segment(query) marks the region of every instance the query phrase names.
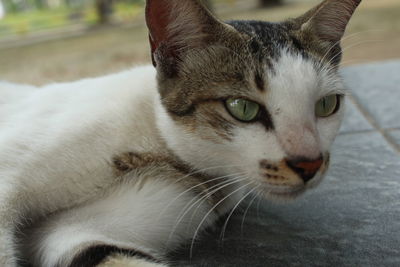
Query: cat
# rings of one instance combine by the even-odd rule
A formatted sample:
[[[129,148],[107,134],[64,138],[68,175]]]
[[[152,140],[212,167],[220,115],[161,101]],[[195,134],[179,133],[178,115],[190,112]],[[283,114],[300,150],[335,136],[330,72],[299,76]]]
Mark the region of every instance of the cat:
[[[14,267],[21,263],[44,266],[168,266],[167,253],[198,236],[200,232],[252,194],[261,195],[267,199],[293,199],[321,181],[329,166],[329,152],[343,118],[345,88],[338,73],[341,56],[340,42],[350,18],[361,0],[326,0],[300,17],[279,23],[255,21],[237,21],[221,22],[196,0],[147,0],[146,13],[153,66],[145,66],[103,77],[41,87],[0,83],[0,266]]]

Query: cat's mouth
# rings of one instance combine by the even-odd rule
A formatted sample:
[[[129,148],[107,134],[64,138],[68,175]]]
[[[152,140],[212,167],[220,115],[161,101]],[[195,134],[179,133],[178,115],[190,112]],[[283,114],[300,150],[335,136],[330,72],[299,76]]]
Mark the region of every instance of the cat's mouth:
[[[300,195],[309,189],[318,185],[324,176],[329,165],[329,153],[326,153],[318,158],[313,160],[310,160],[302,158],[296,161],[291,161],[284,159],[278,162],[272,162],[265,159],[260,161],[259,166],[260,164],[259,174],[261,179],[262,189],[266,197],[279,198],[290,198],[292,199]]]

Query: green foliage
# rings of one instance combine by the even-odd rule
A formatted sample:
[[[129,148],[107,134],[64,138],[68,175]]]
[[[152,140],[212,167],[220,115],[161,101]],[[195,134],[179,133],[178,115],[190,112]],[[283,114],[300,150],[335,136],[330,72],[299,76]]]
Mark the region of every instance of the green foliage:
[[[7,12],[6,17],[0,20],[0,37],[11,35],[22,35],[34,32],[45,30],[60,28],[76,24],[92,25],[97,24],[99,20],[95,7],[95,0],[60,0],[62,4],[60,7],[52,8],[49,4],[49,0],[1,0]],[[114,12],[113,17],[117,22],[128,23],[132,22],[142,11],[146,0],[115,0],[113,8]],[[233,4],[240,0],[209,0],[210,4],[218,3]]]
[[[11,0],[3,0],[4,7],[7,12],[10,13],[14,13],[18,12],[19,9],[17,3],[15,1]]]
[[[59,28],[76,24],[84,24],[89,25],[96,24],[98,19],[94,5],[86,6],[79,8],[71,8],[66,5],[58,8],[52,8],[44,7],[41,9],[32,9],[24,12],[8,13],[6,15],[0,22],[0,37],[10,35],[21,35],[38,31]],[[114,15],[117,22],[130,22],[134,21],[136,17],[143,9],[143,0],[128,0],[132,3],[122,2],[116,3],[114,7]]]

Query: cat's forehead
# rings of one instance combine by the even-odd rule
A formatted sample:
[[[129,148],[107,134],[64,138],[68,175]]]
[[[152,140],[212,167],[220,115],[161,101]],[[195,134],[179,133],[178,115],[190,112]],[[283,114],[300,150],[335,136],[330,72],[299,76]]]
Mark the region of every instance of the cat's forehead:
[[[207,100],[226,99],[230,97],[245,97],[265,103],[272,99],[271,92],[276,90],[275,99],[280,103],[282,99],[287,99],[284,94],[290,94],[295,91],[300,93],[298,101],[324,95],[323,89],[331,90],[332,86],[326,85],[337,78],[337,70],[321,63],[323,62],[303,45],[304,41],[297,40],[290,27],[287,23],[275,23],[252,21],[230,21],[231,30],[227,31],[223,37],[205,47],[191,49],[182,58],[179,64],[177,76],[171,79],[167,78],[159,84],[164,102],[174,114],[184,114],[193,110],[197,103]]]
[[[260,21],[237,21],[228,21],[227,23],[237,30],[241,34],[249,36],[250,40],[248,44],[251,52],[257,55],[257,57],[261,57],[265,60],[272,59],[276,61],[282,55],[282,51],[289,51],[293,53],[300,54],[304,57],[308,57],[311,51],[308,51],[306,47],[302,45],[300,40],[291,32],[291,29],[287,23],[275,23]]]
[[[307,49],[296,37],[291,30],[290,26],[285,23],[274,23],[258,21],[230,21],[226,23],[231,26],[234,30],[220,39],[215,43],[201,49],[195,49],[190,51],[181,64],[181,77],[183,77],[193,84],[193,79],[202,80],[202,83],[220,83],[228,81],[237,85],[243,86],[243,83],[255,83],[258,89],[265,89],[266,87],[263,83],[277,68],[282,69],[281,65],[285,65],[285,69],[289,71],[291,66],[286,64],[292,57],[292,61],[300,62],[316,68],[322,67],[319,61],[319,57],[314,55],[313,51]],[[202,79],[198,79],[200,74]]]
[[[305,43],[301,36],[297,35],[291,24],[286,22],[279,23],[275,23],[259,21],[229,21],[228,24],[241,34],[248,37],[245,45],[246,49],[239,52],[249,54],[241,66],[252,66],[249,68],[245,69],[246,81],[251,81],[252,89],[262,89],[266,91],[276,90],[296,93],[300,91],[303,96],[307,97],[307,93],[312,94],[318,93],[322,95],[329,93],[325,89],[330,90],[335,87],[338,79],[337,69],[331,66],[331,62],[323,60],[326,53],[320,54],[308,43]]]

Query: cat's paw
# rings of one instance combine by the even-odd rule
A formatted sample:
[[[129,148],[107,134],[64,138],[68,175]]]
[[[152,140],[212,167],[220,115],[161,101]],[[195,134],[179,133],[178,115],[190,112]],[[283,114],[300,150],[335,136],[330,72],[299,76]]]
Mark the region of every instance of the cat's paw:
[[[117,254],[109,256],[103,263],[100,264],[96,266],[99,267],[167,267],[167,265],[165,264],[153,262],[141,258],[118,254]]]

